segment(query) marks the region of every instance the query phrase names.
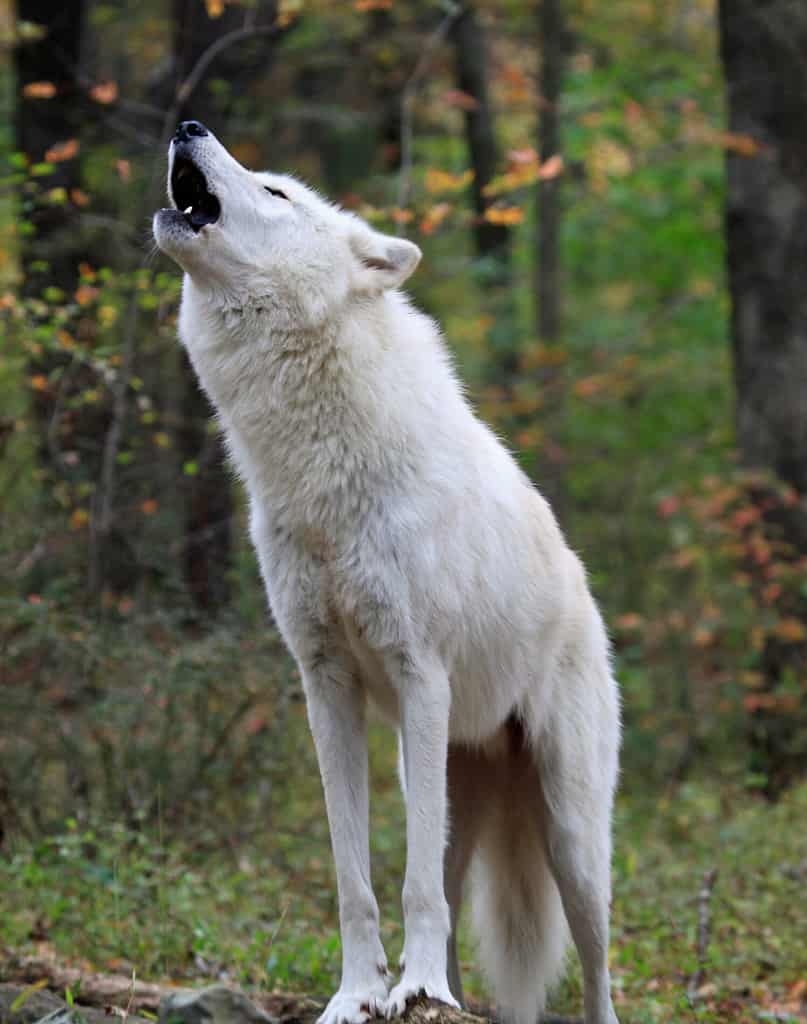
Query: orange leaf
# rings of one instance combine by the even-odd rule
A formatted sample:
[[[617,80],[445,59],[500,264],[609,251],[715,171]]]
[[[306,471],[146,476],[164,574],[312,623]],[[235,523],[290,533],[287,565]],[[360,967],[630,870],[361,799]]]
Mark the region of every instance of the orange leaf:
[[[797,643],[807,639],[807,629],[801,621],[795,618],[788,618],[780,621],[774,628],[772,632],[780,639],[787,643]]]
[[[459,89],[450,89],[444,94],[443,98],[447,105],[453,107],[466,111],[475,111],[479,106],[478,101],[471,95]]]
[[[414,218],[414,214],[412,210],[395,207],[391,209],[390,216],[394,223],[399,224],[405,224],[411,222]]]
[[[430,235],[439,227],[451,211],[452,208],[450,204],[445,202],[437,204],[429,209],[420,223],[419,228],[423,234]]]
[[[78,139],[72,138],[56,144],[46,151],[45,156],[45,161],[49,163],[57,163],[66,161],[72,159],[78,154],[80,146]]]
[[[717,137],[718,143],[725,149],[746,157],[753,157],[757,155],[766,148],[765,146],[749,135],[729,132],[722,132]]]
[[[144,515],[150,516],[156,513],[159,507],[157,499],[146,499],[141,504],[140,508]]]
[[[30,380],[31,387],[35,390],[42,392],[48,390],[48,381],[46,375],[38,374],[31,377]]]
[[[71,530],[79,530],[87,524],[89,520],[89,514],[86,509],[80,508],[76,508],[70,516],[70,526]]]
[[[393,0],[354,0],[353,6],[356,11],[362,13],[377,10],[387,10],[391,9]]]
[[[129,183],[131,176],[131,165],[129,160],[121,159],[116,161],[116,168],[119,178],[124,183]]]
[[[581,397],[590,397],[599,393],[605,388],[607,382],[605,376],[600,374],[581,379],[576,382],[573,389],[575,394]]]
[[[89,195],[80,189],[76,188],[70,189],[70,198],[75,205],[81,208],[88,206],[91,201]]]
[[[94,101],[104,105],[112,104],[117,100],[119,93],[119,89],[117,83],[111,79],[97,84],[90,89],[90,96]]]
[[[89,285],[82,284],[76,289],[75,298],[80,306],[85,306],[91,303],[98,295],[98,289]]]
[[[23,96],[29,99],[51,99],[56,95],[57,91],[55,84],[49,81],[38,81],[27,84],[22,90]]]
[[[562,155],[556,154],[547,159],[541,166],[538,172],[538,176],[540,180],[551,180],[563,173],[564,167],[564,161]]]
[[[529,165],[531,166],[539,164],[539,157],[537,151],[531,147],[525,147],[520,149],[515,149],[508,151],[507,156],[511,165]]]
[[[487,209],[484,214],[484,220],[495,225],[508,226],[512,226],[522,223],[524,219],[524,211],[519,207],[500,207],[492,206]]]

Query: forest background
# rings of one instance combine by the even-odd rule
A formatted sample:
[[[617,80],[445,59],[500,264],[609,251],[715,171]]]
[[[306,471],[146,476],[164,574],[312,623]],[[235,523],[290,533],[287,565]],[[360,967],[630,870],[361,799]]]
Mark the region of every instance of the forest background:
[[[806,1020],[807,727],[807,11],[790,0],[540,0],[231,0],[61,0],[0,2],[0,651],[0,966],[33,951],[158,979],[226,978],[256,987],[329,992],[339,972],[335,890],[321,793],[297,676],[271,624],[244,524],[244,496],[226,466],[217,429],[175,338],[180,275],[150,244],[150,214],[164,202],[166,145],[179,119],[203,120],[246,166],[293,172],[384,230],[408,234],[425,252],[410,288],[417,303],[440,321],[476,409],[498,430],[554,505],[572,546],[582,554],[611,629],[624,706],[623,782],[617,810],[612,956],[618,1011],[623,1022]],[[373,725],[373,863],[389,953],[398,952],[404,835],[390,732]],[[579,1013],[581,987],[575,965],[554,1006]],[[468,936],[463,945],[472,994],[483,994]]]

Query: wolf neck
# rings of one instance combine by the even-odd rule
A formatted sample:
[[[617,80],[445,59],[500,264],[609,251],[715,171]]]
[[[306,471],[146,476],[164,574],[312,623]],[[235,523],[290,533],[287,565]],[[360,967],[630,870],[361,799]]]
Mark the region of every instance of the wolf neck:
[[[381,478],[394,487],[407,473],[411,458],[399,458],[412,445],[406,423],[392,420],[384,395],[390,384],[390,341],[383,332],[384,308],[369,308],[314,330],[280,331],[273,327],[271,311],[256,310],[228,311],[200,305],[197,297],[185,292],[179,330],[203,386],[210,396],[225,428],[231,453],[253,499],[271,513],[293,519],[304,513],[324,520],[361,513],[355,506],[358,495],[369,492],[368,481]]]

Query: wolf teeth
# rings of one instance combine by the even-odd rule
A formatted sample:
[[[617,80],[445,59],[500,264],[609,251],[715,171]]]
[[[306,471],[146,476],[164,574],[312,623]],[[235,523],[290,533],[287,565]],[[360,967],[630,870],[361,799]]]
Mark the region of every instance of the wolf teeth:
[[[193,209],[192,205],[186,208],[183,212],[186,215],[191,214]]]

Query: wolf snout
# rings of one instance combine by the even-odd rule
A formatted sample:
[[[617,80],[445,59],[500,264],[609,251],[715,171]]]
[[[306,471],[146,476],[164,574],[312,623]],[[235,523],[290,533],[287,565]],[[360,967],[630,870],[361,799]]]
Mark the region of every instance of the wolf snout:
[[[175,131],[173,138],[175,142],[189,142],[193,139],[207,136],[210,132],[201,122],[193,120],[189,120],[180,122]]]

